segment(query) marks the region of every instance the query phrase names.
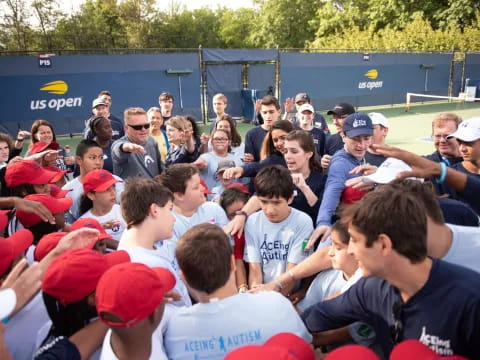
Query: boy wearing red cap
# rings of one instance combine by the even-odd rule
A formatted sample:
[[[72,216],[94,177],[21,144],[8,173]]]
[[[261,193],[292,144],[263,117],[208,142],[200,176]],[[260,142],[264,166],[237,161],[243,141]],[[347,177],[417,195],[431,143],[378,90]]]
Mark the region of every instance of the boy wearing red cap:
[[[138,177],[129,179],[123,192],[121,206],[127,225],[119,244],[118,248],[128,252],[132,261],[144,264],[151,267],[163,267],[175,274],[177,278],[175,290],[182,298],[173,304],[190,306],[191,302],[185,283],[179,278],[178,266],[174,258],[164,255],[168,253],[162,248],[169,247],[162,242],[172,236],[175,219],[172,213],[172,194],[166,187],[151,179]]]
[[[172,290],[176,282],[175,277],[170,271],[160,267],[150,268],[140,263],[128,263],[114,266],[103,275],[98,284],[96,291],[96,304],[98,313],[102,321],[110,326],[104,340],[100,360],[129,359],[137,359],[168,360],[163,350],[163,331],[167,321],[174,309],[171,305],[165,305],[165,295]]]
[[[170,360],[186,359],[222,359],[231,351],[241,346],[262,344],[274,335],[283,332],[294,333],[310,343],[311,337],[292,305],[286,298],[275,292],[248,293],[238,294],[235,282],[235,262],[231,245],[222,229],[212,224],[199,224],[187,231],[178,241],[176,255],[184,278],[190,291],[199,302],[191,307],[178,309],[169,323],[165,337],[165,347]]]

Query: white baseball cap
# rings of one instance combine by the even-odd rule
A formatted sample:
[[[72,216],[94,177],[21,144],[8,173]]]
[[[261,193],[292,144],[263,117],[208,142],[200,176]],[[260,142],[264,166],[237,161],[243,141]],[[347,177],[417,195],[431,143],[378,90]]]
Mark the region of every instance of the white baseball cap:
[[[472,142],[480,139],[480,117],[474,117],[460,123],[456,131],[448,136],[447,139],[453,138],[454,137],[462,141],[468,142]]]
[[[300,113],[304,112],[302,111],[307,111],[307,110],[311,112],[311,113],[315,113],[314,109],[312,105],[308,103],[304,103],[306,104],[301,105],[298,111]]]
[[[388,128],[388,120],[383,114],[376,112],[367,113],[369,114],[367,115],[371,118],[373,126],[374,125],[380,125],[386,128]]]
[[[369,183],[387,184],[391,182],[396,179],[397,174],[406,171],[411,171],[412,169],[410,166],[401,160],[394,158],[389,157],[380,166],[375,173],[364,177],[362,181]],[[415,178],[408,178],[413,179],[423,181],[423,179]]]
[[[16,305],[16,295],[14,290],[10,288],[6,288],[8,289],[0,290],[0,320],[5,318],[9,316],[12,312],[14,309]]]

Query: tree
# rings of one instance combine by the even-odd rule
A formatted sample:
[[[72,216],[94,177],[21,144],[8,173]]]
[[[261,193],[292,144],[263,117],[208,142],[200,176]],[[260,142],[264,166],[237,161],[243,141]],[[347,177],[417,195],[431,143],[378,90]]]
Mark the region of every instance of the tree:
[[[253,29],[252,24],[256,22],[256,13],[254,9],[242,8],[236,10],[226,9],[221,10],[219,34],[221,41],[229,48],[250,48],[255,46],[252,40],[252,31]]]

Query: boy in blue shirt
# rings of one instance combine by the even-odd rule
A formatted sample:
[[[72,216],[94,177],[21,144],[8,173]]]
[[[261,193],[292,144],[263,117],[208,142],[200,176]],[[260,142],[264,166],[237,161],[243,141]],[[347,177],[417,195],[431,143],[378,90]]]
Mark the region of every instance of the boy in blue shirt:
[[[478,348],[480,341],[480,273],[440,260],[427,257],[427,223],[424,206],[415,194],[407,193],[402,188],[387,185],[380,191],[371,192],[347,210],[342,220],[347,222],[350,236],[348,251],[358,260],[364,277],[338,298],[319,303],[307,309],[302,317],[311,332],[320,332],[345,326],[355,321],[364,321],[374,328],[378,341],[386,357],[396,343],[406,339],[418,339],[440,355],[459,355],[474,359],[480,359]]]
[[[254,289],[267,282],[274,281],[280,275],[302,261],[308,254],[302,250],[302,242],[309,237],[313,229],[310,217],[306,214],[289,206],[293,199],[294,187],[290,172],[284,167],[276,165],[266,167],[259,172],[255,178],[255,188],[262,210],[250,216],[245,226],[245,238],[246,242],[244,260],[249,263],[249,288]],[[282,288],[281,282],[276,281],[277,287]]]

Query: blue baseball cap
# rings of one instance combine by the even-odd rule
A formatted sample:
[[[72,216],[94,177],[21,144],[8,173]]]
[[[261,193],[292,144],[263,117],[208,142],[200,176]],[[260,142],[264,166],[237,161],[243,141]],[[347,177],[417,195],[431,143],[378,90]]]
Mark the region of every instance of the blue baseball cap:
[[[365,135],[369,136],[373,135],[373,126],[371,118],[367,114],[363,113],[355,113],[348,115],[344,121],[342,129],[346,136],[350,138],[357,137],[355,136]]]

